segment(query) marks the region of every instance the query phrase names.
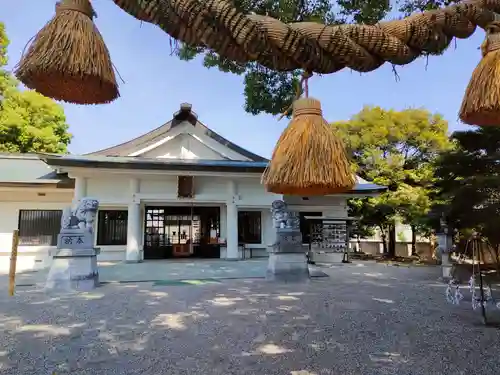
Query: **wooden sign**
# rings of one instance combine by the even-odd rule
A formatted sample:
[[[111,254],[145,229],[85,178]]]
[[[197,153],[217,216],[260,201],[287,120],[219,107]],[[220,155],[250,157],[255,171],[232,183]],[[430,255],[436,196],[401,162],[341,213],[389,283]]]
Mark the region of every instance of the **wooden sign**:
[[[178,198],[193,198],[194,196],[194,177],[192,176],[178,176]]]

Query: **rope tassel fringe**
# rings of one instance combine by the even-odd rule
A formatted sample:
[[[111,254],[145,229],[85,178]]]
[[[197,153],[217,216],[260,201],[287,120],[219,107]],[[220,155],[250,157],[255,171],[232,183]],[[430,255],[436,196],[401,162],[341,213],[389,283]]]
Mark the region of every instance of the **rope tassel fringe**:
[[[56,7],[56,14],[36,35],[27,52],[16,67],[15,74],[26,86],[54,99],[77,104],[99,104],[111,102],[119,96],[118,88],[113,68],[108,50],[98,30],[93,22],[94,12],[89,0],[62,0]]]

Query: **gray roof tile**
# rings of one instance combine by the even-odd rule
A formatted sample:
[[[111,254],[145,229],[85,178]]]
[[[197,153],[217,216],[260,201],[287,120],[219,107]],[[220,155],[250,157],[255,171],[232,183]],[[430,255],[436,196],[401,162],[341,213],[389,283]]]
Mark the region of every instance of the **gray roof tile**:
[[[87,154],[86,156],[116,156],[125,157],[141,149],[154,144],[165,137],[171,129],[186,121],[190,123],[194,126],[199,126],[207,136],[219,143],[255,162],[268,161],[268,160],[241,147],[226,139],[206,126],[198,120],[197,114],[192,109],[191,103],[182,103],[179,111],[173,114],[173,118],[163,125],[149,132],[131,140],[114,146]]]
[[[67,178],[60,176],[49,166],[41,160],[39,158],[36,154],[8,154],[0,153],[0,183],[52,183],[56,184]]]

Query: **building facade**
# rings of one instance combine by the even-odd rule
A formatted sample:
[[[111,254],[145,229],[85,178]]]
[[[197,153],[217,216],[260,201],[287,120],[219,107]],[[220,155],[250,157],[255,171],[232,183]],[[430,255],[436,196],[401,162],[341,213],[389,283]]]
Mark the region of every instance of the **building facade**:
[[[268,163],[266,159],[241,148],[211,130],[199,121],[189,104],[182,104],[180,109],[169,122],[135,139],[110,148],[84,155],[0,155],[0,268],[7,268],[14,228],[20,230],[19,269],[35,269],[49,266],[54,252],[63,208],[87,196],[98,199],[100,203],[96,226],[96,246],[101,249],[99,260],[137,262],[142,260],[187,257],[235,259],[267,256],[267,248],[275,241],[269,205],[276,199],[283,199],[292,209],[300,212],[304,241],[308,242],[308,227],[305,216],[327,216],[341,219],[347,217],[347,198],[355,196],[377,195],[384,188],[359,179],[354,189],[347,194],[321,197],[306,197],[284,196],[268,193],[260,182],[261,175]]]

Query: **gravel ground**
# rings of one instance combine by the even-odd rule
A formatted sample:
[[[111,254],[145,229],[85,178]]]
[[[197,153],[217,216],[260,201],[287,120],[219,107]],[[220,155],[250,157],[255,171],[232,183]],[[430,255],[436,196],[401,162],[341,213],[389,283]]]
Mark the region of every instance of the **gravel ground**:
[[[482,327],[478,312],[473,312],[467,303],[457,307],[446,304],[443,286],[437,282],[439,268],[407,268],[368,264],[324,268],[331,277],[317,279],[305,284],[277,284],[260,280],[229,280],[210,284],[175,286],[155,286],[150,283],[106,285],[91,293],[59,296],[49,296],[38,290],[20,287],[15,298],[0,297],[0,374],[149,374],[153,375],[202,374],[255,374],[264,375],[281,374],[300,375],[349,374],[376,375],[380,374],[419,375],[498,374],[500,330]]]

